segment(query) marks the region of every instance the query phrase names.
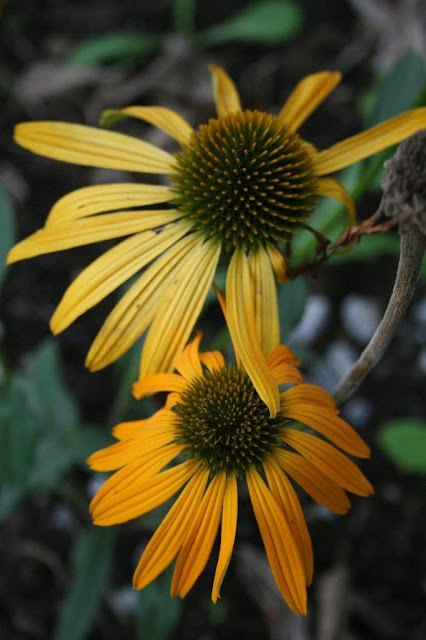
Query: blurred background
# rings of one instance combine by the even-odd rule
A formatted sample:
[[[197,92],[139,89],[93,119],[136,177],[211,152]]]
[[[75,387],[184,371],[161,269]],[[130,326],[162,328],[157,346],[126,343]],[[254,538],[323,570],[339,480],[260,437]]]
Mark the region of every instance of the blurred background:
[[[147,0],[143,2],[96,0],[7,0],[0,21],[0,493],[0,636],[2,640],[174,640],[226,640],[237,637],[279,640],[420,640],[426,637],[424,555],[426,446],[425,425],[426,324],[425,269],[408,313],[387,354],[342,412],[372,447],[373,457],[362,466],[377,491],[371,499],[354,498],[350,515],[339,518],[300,495],[314,546],[316,570],[306,619],[294,616],[279,596],[272,579],[248,500],[242,497],[236,547],[218,605],[209,602],[216,554],[185,601],[169,599],[170,571],[140,593],[130,589],[133,570],[143,548],[169,505],[127,525],[106,529],[92,527],[87,504],[106,476],[90,473],[84,461],[92,451],[111,442],[110,429],[119,421],[147,416],[159,406],[156,399],[137,402],[130,397],[130,386],[137,376],[140,343],[115,365],[93,375],[84,368],[84,356],[116,296],[93,309],[55,340],[49,334],[48,319],[74,276],[106,248],[100,245],[83,247],[3,268],[9,246],[41,227],[54,201],[71,190],[91,184],[141,179],[123,172],[77,167],[33,156],[12,143],[13,124],[23,120],[59,120],[96,125],[103,108],[134,104],[163,105],[177,110],[195,126],[215,115],[207,63],[222,64],[236,81],[244,106],[277,113],[299,78],[324,68],[343,71],[343,82],[303,127],[300,134],[321,149],[378,122],[425,102],[425,4],[420,0],[263,0],[253,3],[240,0]],[[301,277],[280,287],[282,338],[302,357],[304,377],[331,390],[364,348],[379,322],[392,289],[399,253],[397,231],[364,238],[354,250],[334,258],[313,277]],[[367,218],[377,210],[386,152],[345,170],[340,177],[357,201],[359,218]],[[212,294],[201,319],[205,348],[230,349],[218,306]],[[330,199],[322,199],[312,224],[331,238],[339,237],[343,210]],[[139,122],[127,122],[121,129],[174,152],[177,148],[165,134]],[[293,265],[312,258],[312,236],[301,232],[294,243]]]

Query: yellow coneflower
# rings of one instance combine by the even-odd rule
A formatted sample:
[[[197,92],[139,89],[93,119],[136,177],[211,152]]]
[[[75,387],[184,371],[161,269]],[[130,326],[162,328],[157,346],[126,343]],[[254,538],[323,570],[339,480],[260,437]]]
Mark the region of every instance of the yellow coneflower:
[[[199,353],[200,333],[180,355],[177,361],[177,373],[159,373],[140,380],[134,385],[134,396],[139,397],[161,391],[169,392],[165,406],[148,419],[120,424],[112,431],[119,442],[93,454],[89,460],[91,467],[99,471],[118,470],[103,485],[90,504],[95,525],[107,526],[122,523],[145,514],[181,492],[146,547],[134,575],[134,587],[140,589],[149,584],[176,559],[170,594],[185,597],[203,570],[210,555],[221,522],[221,540],[211,598],[216,602],[233,550],[237,525],[238,481],[246,481],[253,509],[273,575],[285,600],[296,614],[305,614],[307,606],[306,586],[312,582],[313,558],[311,542],[299,501],[289,477],[297,483],[318,502],[339,515],[346,513],[350,506],[346,491],[365,496],[372,493],[372,487],[358,468],[340,449],[353,456],[369,457],[369,448],[348,424],[340,418],[331,397],[319,387],[303,383],[297,367],[298,361],[288,347],[278,346],[267,358],[268,369],[276,384],[293,384],[281,393],[278,414],[272,418],[241,364],[227,366],[220,351]],[[336,445],[296,428],[292,421],[302,422]]]
[[[426,108],[413,109],[320,152],[300,137],[297,130],[340,81],[340,73],[325,71],[307,76],[296,87],[277,116],[241,108],[239,96],[233,83],[223,69],[211,64],[217,116],[195,130],[176,113],[164,107],[134,106],[105,113],[108,122],[128,116],[144,120],[167,132],[181,144],[181,150],[174,156],[134,137],[92,127],[56,122],[23,123],[16,126],[15,139],[20,145],[43,156],[76,164],[167,175],[169,187],[138,183],[92,186],[77,190],[59,200],[50,211],[45,227],[14,247],[8,256],[8,263],[42,254],[109,239],[130,236],[98,258],[76,278],[64,295],[51,320],[51,329],[56,334],[142,269],[147,267],[109,315],[90,350],[85,364],[95,371],[118,359],[149,327],[141,359],[141,376],[173,371],[177,358],[189,338],[214,277],[221,251],[230,255],[226,286],[230,331],[245,368],[273,417],[279,409],[279,393],[264,359],[279,343],[278,318],[274,272],[279,281],[285,279],[285,263],[276,243],[289,242],[293,234],[310,215],[319,196],[329,196],[342,201],[353,216],[354,202],[341,184],[327,175],[404,139],[426,125]],[[167,202],[166,209],[139,209]]]

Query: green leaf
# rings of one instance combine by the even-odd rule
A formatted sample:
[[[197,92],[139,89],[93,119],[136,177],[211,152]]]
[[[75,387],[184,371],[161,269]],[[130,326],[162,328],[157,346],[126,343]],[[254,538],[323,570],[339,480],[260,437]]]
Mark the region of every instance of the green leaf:
[[[77,46],[69,57],[69,62],[76,65],[87,66],[109,63],[120,62],[141,62],[162,45],[160,36],[128,32],[116,32],[89,38],[85,40]]]
[[[111,528],[94,528],[82,533],[76,541],[72,550],[72,576],[70,584],[61,608],[52,640],[83,640],[89,633],[96,616],[101,600],[109,581],[111,571],[116,531]]]
[[[271,0],[252,3],[237,13],[227,21],[203,31],[200,35],[201,44],[210,46],[235,41],[271,45],[278,45],[297,35],[301,30],[304,23],[305,15],[300,4],[292,0]]]
[[[61,475],[70,468],[73,462],[73,458],[69,449],[65,446],[65,442],[61,439],[52,437],[47,437],[40,440],[36,449],[32,472],[29,480],[29,484],[32,490],[36,489],[48,489],[55,486]]]
[[[305,279],[302,276],[278,286],[278,301],[280,322],[281,342],[286,343],[290,333],[298,323],[303,314],[308,296],[308,291]]]
[[[6,269],[6,261],[7,253],[13,245],[15,241],[16,232],[15,225],[14,215],[11,198],[2,184],[0,182],[0,286],[4,277]]]
[[[17,487],[13,486],[3,485],[0,488],[0,522],[4,520],[8,517],[10,513],[20,502],[24,495],[23,491]]]
[[[398,467],[407,472],[422,474],[426,474],[426,421],[419,419],[406,417],[408,418],[397,418],[390,421],[383,425],[379,430],[377,438],[379,445],[387,457]]]
[[[178,598],[171,599],[169,594],[173,566],[165,571],[157,579],[141,591],[138,594],[136,613],[136,622],[137,632],[139,640],[166,640],[171,637],[179,621],[182,608],[182,600]]]
[[[68,449],[74,462],[81,465],[87,470],[86,460],[91,454],[100,449],[108,446],[116,442],[111,435],[107,434],[105,430],[98,426],[87,425],[85,424],[74,429],[68,445]]]

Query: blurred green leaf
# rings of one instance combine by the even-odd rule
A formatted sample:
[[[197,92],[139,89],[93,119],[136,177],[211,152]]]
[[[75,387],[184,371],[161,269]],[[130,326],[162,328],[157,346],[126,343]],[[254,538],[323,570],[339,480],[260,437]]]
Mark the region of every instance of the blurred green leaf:
[[[3,484],[0,488],[0,522],[8,517],[11,511],[17,506],[24,495],[23,491],[17,487]]]
[[[61,475],[71,467],[73,460],[72,455],[62,439],[51,437],[46,437],[39,442],[35,452],[35,458],[33,462],[33,469],[28,481],[31,489],[47,489],[55,486]]]
[[[83,424],[74,429],[67,446],[73,461],[74,462],[81,465],[87,470],[86,460],[91,454],[100,449],[110,445],[115,441],[113,437],[103,429],[97,426]]]
[[[169,594],[173,566],[166,570],[157,579],[141,591],[138,594],[136,613],[136,620],[137,632],[139,640],[167,640],[173,633],[179,621],[182,608],[182,600],[178,598],[171,599]]]
[[[74,50],[67,60],[72,64],[86,66],[118,62],[124,63],[131,62],[141,62],[160,47],[162,41],[161,37],[156,35],[127,32],[115,32],[89,38],[80,43]]]
[[[268,0],[252,3],[226,21],[203,31],[200,35],[201,44],[210,46],[234,41],[255,43],[269,45],[277,45],[297,35],[302,28],[305,16],[302,6],[293,0]]]
[[[308,290],[305,279],[302,276],[278,286],[278,301],[280,322],[281,342],[287,343],[289,334],[297,325],[303,314],[308,297]]]
[[[0,182],[0,286],[4,277],[6,268],[6,261],[7,253],[14,243],[16,233],[14,215],[12,201],[8,193],[2,184]]]
[[[407,472],[422,474],[426,474],[426,421],[408,417],[394,419],[381,426],[378,432],[377,439],[379,445],[388,458],[398,467]]]
[[[75,542],[72,551],[71,563],[72,577],[59,614],[53,637],[54,640],[82,640],[87,637],[96,616],[103,595],[108,585],[111,571],[116,531],[112,528],[102,528],[94,527],[82,533]]]
[[[196,0],[173,0],[173,23],[175,31],[185,37],[191,39],[195,30],[195,10]]]

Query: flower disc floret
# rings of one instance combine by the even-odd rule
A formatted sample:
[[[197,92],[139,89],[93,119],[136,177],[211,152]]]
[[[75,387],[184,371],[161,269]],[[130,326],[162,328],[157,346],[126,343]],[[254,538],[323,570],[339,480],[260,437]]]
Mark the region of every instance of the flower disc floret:
[[[174,202],[192,222],[195,230],[199,230],[208,238],[218,238],[229,251],[235,248],[252,249],[262,243],[288,240],[310,214],[315,206],[317,182],[309,149],[299,136],[275,116],[257,111],[245,110],[211,120],[193,133],[189,141],[176,156],[177,168],[171,177],[175,192]]]

